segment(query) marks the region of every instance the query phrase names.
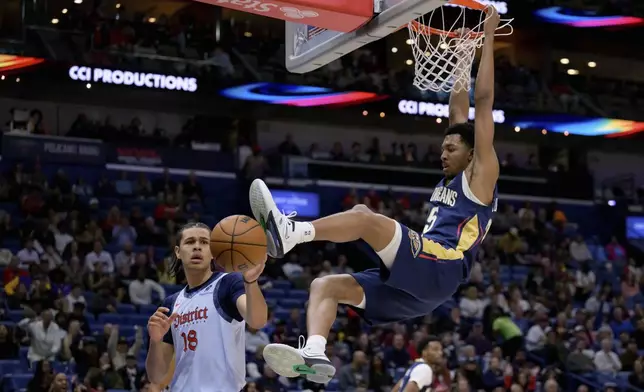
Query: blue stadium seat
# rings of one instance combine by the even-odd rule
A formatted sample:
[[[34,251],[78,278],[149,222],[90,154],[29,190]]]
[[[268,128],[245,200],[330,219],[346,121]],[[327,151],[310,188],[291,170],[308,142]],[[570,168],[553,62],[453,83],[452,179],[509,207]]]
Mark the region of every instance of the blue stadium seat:
[[[287,309],[300,308],[303,306],[306,300],[300,299],[285,298],[278,301],[280,307]]]
[[[11,310],[7,312],[7,315],[10,320],[15,322],[19,322],[20,320],[24,319],[25,315],[23,310]]]
[[[121,324],[126,324],[126,319],[124,315],[112,313],[103,313],[105,314],[101,314],[98,316],[98,320],[100,323]]]
[[[123,324],[119,326],[119,335],[127,339],[133,339],[135,335],[135,329],[133,326],[127,325],[123,325]]]
[[[285,309],[277,308],[274,312],[274,317],[278,319],[279,320],[288,320],[288,319],[290,316],[290,311]]]
[[[148,317],[152,315],[156,311],[157,307],[156,305],[140,305],[139,308],[139,313]]]
[[[264,291],[264,296],[267,298],[278,299],[278,300],[286,297],[286,292],[285,290],[275,289],[268,289]]]
[[[22,363],[18,360],[0,360],[0,376],[10,374],[17,373],[21,372],[23,368]]]
[[[292,286],[291,282],[286,280],[275,280],[271,282],[273,288],[276,289],[285,290],[289,290]]]
[[[149,318],[149,316],[145,315],[135,314],[131,314],[127,316],[127,319],[131,325],[133,325],[146,326]]]
[[[118,313],[123,314],[129,314],[136,313],[136,308],[134,305],[128,304],[119,304],[116,309]]]
[[[325,390],[329,392],[333,392],[340,391],[340,385],[338,380],[334,378],[327,384]]]
[[[21,374],[13,374],[10,378],[10,388],[13,388],[13,390],[26,390],[27,386],[33,375],[28,373],[25,373]]]
[[[304,290],[289,290],[288,293],[287,297],[290,299],[297,299],[306,301],[307,300],[309,295],[308,291]]]
[[[165,291],[168,296],[177,292],[178,292],[183,289],[184,286],[180,285],[162,285]]]

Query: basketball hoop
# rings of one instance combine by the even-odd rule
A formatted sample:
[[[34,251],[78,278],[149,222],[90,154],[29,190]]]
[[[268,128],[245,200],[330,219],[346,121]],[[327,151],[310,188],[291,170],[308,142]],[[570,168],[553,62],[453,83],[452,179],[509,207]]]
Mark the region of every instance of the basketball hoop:
[[[471,87],[471,70],[476,50],[482,46],[484,41],[484,26],[489,16],[486,10],[486,6],[474,0],[452,0],[447,4],[438,8],[408,23],[409,35],[415,62],[415,76],[413,84],[422,91],[430,90],[434,92],[469,91]],[[514,19],[501,19],[494,36],[504,36],[511,35],[513,31],[511,23]],[[446,13],[453,11],[459,15],[454,19],[450,15],[447,19],[455,21],[450,25],[446,24]],[[466,28],[469,32],[462,34]]]

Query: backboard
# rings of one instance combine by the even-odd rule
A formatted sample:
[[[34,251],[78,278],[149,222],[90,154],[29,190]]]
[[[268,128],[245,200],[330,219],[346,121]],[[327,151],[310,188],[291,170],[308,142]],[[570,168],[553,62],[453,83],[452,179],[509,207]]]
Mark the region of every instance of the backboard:
[[[447,4],[449,0],[373,0],[373,13],[374,17],[365,24],[350,32],[340,32],[305,24],[286,21],[285,37],[286,67],[291,73],[304,73],[312,71],[329,63],[369,43],[384,37],[407,25],[411,21],[441,6]]]

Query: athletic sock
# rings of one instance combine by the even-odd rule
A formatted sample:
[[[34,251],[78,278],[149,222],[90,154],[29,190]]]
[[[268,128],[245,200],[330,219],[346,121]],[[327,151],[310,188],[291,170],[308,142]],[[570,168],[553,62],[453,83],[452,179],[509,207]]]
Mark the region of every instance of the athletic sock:
[[[320,335],[313,335],[308,337],[305,347],[311,348],[315,350],[317,352],[324,354],[325,352],[327,340],[326,338]]]
[[[295,231],[299,234],[299,238],[298,243],[304,243],[313,241],[315,238],[315,228],[311,222],[295,222]]]

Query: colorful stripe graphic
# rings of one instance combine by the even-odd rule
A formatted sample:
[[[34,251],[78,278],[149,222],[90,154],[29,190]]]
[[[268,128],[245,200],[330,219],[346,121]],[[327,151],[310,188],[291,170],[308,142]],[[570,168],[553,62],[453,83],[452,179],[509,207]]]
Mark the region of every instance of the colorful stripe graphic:
[[[598,16],[596,13],[588,11],[575,11],[561,7],[550,7],[535,11],[536,18],[546,22],[571,26],[581,28],[609,27],[622,26],[629,26],[644,25],[644,18],[625,16]]]
[[[386,99],[387,96],[373,93],[363,92],[335,92],[328,88],[309,86],[289,85],[273,83],[254,83],[226,89],[220,92],[223,96],[234,99],[263,102],[274,104],[302,107],[331,106],[329,105],[344,106],[354,105]]]
[[[559,115],[553,116],[528,116],[520,118],[511,122],[517,127],[531,129],[545,129],[550,132],[564,133],[567,132],[572,135],[589,136],[603,136],[609,138],[616,138],[628,136],[644,131],[644,122],[640,122],[627,120],[598,118],[589,118]]]
[[[39,64],[45,61],[44,59],[28,57],[24,57],[11,55],[6,55],[0,54],[0,72],[4,72],[19,69],[26,68],[34,65]]]

